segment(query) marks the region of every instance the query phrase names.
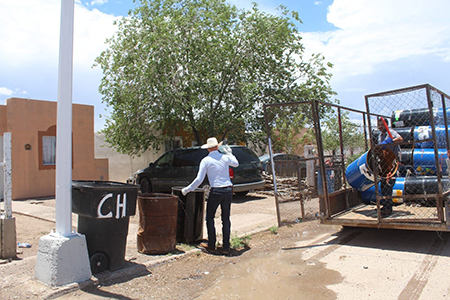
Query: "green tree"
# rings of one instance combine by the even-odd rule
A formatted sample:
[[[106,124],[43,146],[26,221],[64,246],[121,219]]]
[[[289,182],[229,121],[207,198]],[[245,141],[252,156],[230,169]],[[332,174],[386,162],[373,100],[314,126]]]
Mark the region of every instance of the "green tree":
[[[296,12],[292,12],[284,7],[279,8],[280,14],[276,16],[260,11],[255,3],[251,10],[239,10],[221,0],[141,0],[135,8],[129,12],[129,16],[116,23],[119,31],[107,41],[109,46],[96,60],[96,65],[100,66],[104,74],[99,89],[111,113],[106,120],[105,136],[108,143],[120,152],[135,155],[151,148],[156,148],[181,128],[189,130],[199,145],[211,135],[222,139],[227,138],[232,141],[257,141],[264,137],[263,103],[289,102],[298,97],[316,97],[326,101],[333,93],[329,85],[331,64],[325,64],[323,56],[315,55],[307,61],[303,57],[304,49],[295,22],[301,22]]]
[[[343,147],[348,149],[350,147],[356,148],[361,147],[365,147],[365,141],[363,129],[361,125],[350,120],[348,111],[342,111],[341,114],[341,125],[342,131]],[[325,120],[321,123],[322,135],[323,149],[334,152],[340,152],[340,146],[339,119],[337,114],[328,114]]]

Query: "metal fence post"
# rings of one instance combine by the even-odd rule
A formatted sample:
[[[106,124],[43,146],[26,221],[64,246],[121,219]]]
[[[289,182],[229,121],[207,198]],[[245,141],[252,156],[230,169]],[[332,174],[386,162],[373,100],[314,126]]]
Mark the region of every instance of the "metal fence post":
[[[5,132],[3,136],[3,145],[4,149],[3,154],[3,160],[0,164],[3,169],[4,179],[4,204],[5,218],[9,219],[12,218],[12,193],[11,188],[12,190],[11,169],[11,133]]]

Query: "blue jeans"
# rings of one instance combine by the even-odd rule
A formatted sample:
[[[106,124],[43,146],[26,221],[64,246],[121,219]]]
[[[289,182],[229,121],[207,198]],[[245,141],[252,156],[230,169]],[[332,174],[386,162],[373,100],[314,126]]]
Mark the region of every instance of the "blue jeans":
[[[228,250],[230,247],[230,235],[231,227],[230,216],[232,197],[232,187],[226,187],[224,188],[211,188],[209,196],[207,203],[206,214],[206,221],[208,237],[208,247],[214,249],[215,249],[216,239],[216,234],[214,221],[214,217],[216,212],[219,205],[221,206],[222,214],[221,213],[222,223],[223,245],[223,249]]]

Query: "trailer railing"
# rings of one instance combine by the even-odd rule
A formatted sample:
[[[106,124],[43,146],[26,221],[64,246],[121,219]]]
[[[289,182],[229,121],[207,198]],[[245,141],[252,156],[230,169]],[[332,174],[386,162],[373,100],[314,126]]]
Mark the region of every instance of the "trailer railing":
[[[308,175],[304,186],[298,185],[299,195],[309,195],[310,199],[314,198],[316,191],[320,202],[320,214],[323,223],[382,228],[396,228],[430,230],[450,230],[448,197],[450,190],[449,128],[448,123],[450,116],[450,97],[446,94],[430,85],[426,84],[365,96],[366,111],[359,110],[321,101],[306,101],[264,105],[269,144],[277,131],[275,119],[288,113],[296,114],[300,111],[304,114],[305,126],[314,131],[315,140],[310,143],[311,147],[315,147],[316,153],[305,159]],[[291,210],[302,205],[290,205],[291,211],[283,208],[287,201],[275,193],[279,221],[280,225],[296,221],[295,216],[300,214]],[[306,199],[301,196],[288,202],[302,202]],[[278,175],[275,171],[273,182],[276,189]],[[386,138],[392,138],[392,143],[380,144]],[[392,212],[388,209],[392,203]],[[316,177],[311,180],[312,173]]]

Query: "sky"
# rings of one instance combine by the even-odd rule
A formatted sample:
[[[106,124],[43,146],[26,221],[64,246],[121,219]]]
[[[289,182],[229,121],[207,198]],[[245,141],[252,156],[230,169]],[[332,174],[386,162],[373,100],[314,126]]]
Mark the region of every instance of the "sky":
[[[317,52],[325,55],[325,60],[333,64],[331,86],[343,106],[365,111],[364,95],[428,83],[450,95],[450,23],[448,16],[450,0],[286,0],[226,0],[239,8],[251,8],[251,2],[257,2],[261,10],[276,14],[276,8],[281,4],[299,13],[302,23],[298,24],[307,56]],[[0,104],[5,104],[5,100],[12,97],[56,101],[58,85],[59,32],[60,24],[61,0],[0,0]],[[75,0],[73,99],[73,103],[93,105],[95,109],[95,132],[103,129],[108,111],[98,90],[102,74],[100,67],[93,67],[95,58],[107,48],[106,39],[113,36],[116,29],[112,22],[125,16],[135,5],[132,0]]]

